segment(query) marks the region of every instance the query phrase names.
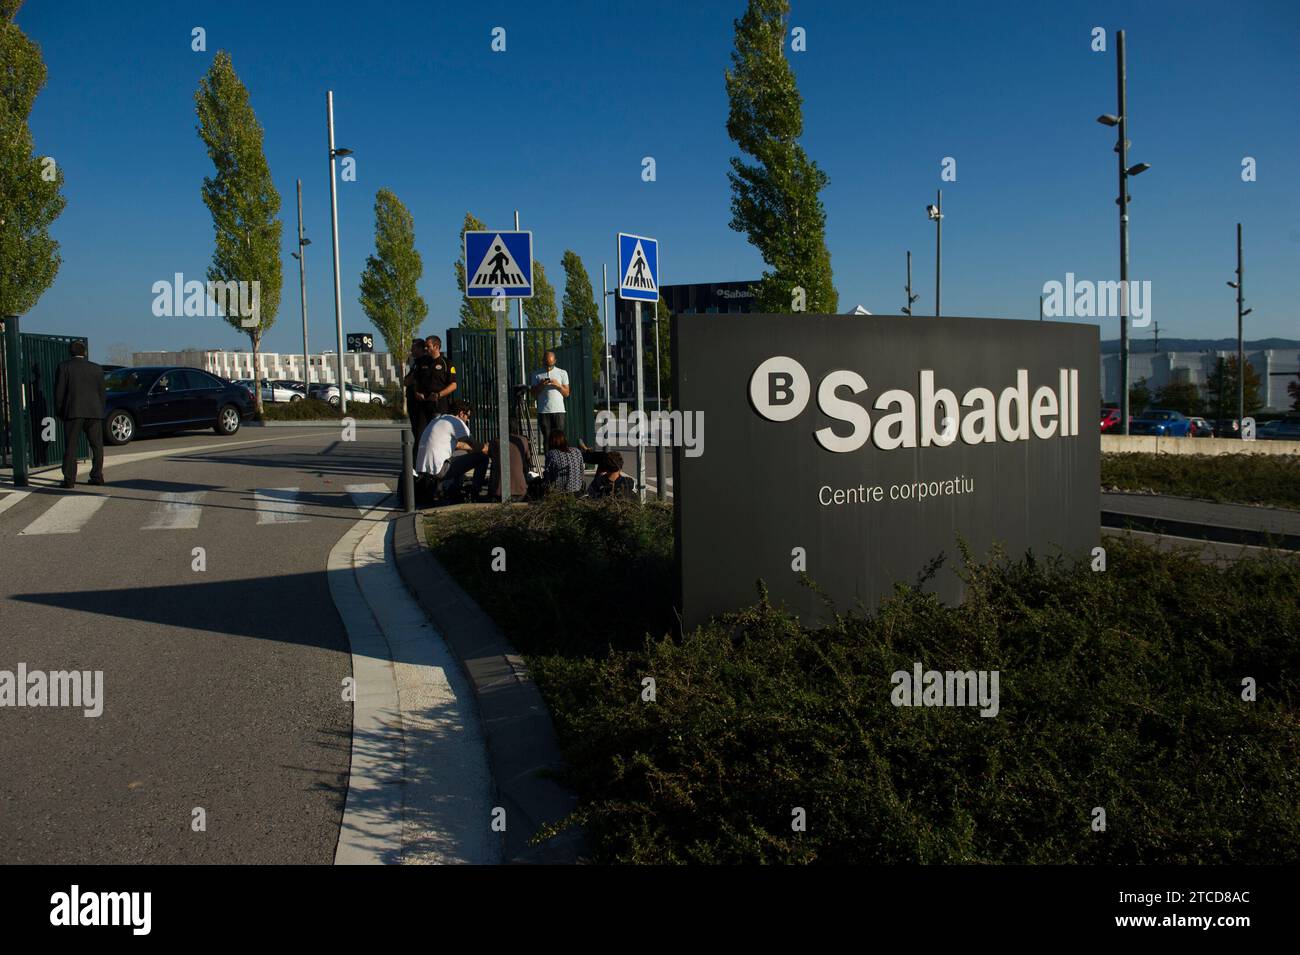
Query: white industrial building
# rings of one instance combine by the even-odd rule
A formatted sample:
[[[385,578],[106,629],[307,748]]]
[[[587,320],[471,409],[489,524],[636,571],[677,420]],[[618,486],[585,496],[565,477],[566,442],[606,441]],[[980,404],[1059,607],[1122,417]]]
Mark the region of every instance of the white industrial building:
[[[1236,358],[1236,349],[1229,351],[1129,351],[1129,381],[1131,386],[1144,378],[1152,394],[1167,383],[1180,381],[1192,383],[1203,388],[1209,376],[1213,374],[1219,359]],[[1300,372],[1300,349],[1247,349],[1243,356],[1260,380],[1260,389],[1266,411],[1279,412],[1291,409],[1293,399],[1288,395],[1287,386]],[[1120,357],[1117,352],[1101,355],[1101,392],[1103,401],[1119,402]]]
[[[196,367],[231,380],[262,377],[274,380],[308,381],[312,384],[336,382],[337,354],[329,352],[308,355],[309,371],[304,375],[303,355],[266,352],[260,353],[261,375],[254,373],[252,351],[230,351],[212,349],[204,350],[133,352],[132,364],[136,366],[165,365]],[[353,384],[383,387],[400,384],[404,372],[387,352],[346,352],[343,357],[345,379]]]

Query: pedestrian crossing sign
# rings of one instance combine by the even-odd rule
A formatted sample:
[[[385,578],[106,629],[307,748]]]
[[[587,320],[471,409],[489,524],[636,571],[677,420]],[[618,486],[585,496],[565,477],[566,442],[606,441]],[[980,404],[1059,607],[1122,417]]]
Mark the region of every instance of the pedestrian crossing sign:
[[[659,298],[659,277],[657,239],[623,233],[618,233],[618,257],[620,281],[618,296],[622,299],[657,302]]]
[[[490,298],[496,296],[525,299],[533,297],[532,261],[532,231],[465,231],[464,238],[466,281],[465,295],[469,298]]]

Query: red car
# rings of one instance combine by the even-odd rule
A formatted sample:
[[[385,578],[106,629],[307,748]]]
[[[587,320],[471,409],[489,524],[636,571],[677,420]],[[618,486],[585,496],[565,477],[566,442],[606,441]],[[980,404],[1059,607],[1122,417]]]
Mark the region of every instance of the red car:
[[[1115,431],[1120,421],[1120,411],[1118,408],[1106,407],[1102,407],[1100,415],[1100,430],[1102,434]]]

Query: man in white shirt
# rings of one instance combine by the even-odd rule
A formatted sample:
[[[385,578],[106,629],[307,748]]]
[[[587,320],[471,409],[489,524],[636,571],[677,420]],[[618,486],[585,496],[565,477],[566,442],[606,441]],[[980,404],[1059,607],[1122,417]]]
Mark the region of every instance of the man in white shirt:
[[[450,413],[435,418],[426,428],[421,438],[417,454],[417,471],[422,475],[429,475],[438,482],[440,488],[459,488],[461,476],[473,469],[473,494],[476,498],[486,481],[489,460],[486,445],[480,445],[472,441],[468,424],[471,414],[469,404],[455,400],[450,409]]]
[[[565,408],[564,399],[570,395],[569,378],[566,371],[557,366],[555,352],[548,350],[545,355],[546,368],[533,374],[531,392],[536,401],[539,429],[542,449],[549,447],[549,436],[552,431],[565,429]]]

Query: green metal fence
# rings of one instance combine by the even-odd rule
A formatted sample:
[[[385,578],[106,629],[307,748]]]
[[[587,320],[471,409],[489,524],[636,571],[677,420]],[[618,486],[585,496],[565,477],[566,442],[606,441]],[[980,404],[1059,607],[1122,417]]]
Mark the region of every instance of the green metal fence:
[[[63,428],[55,407],[55,378],[58,365],[69,358],[69,345],[74,341],[89,342],[85,337],[45,335],[20,333],[17,318],[5,318],[3,322],[3,352],[0,356],[0,396],[0,451],[4,465],[13,468],[15,484],[24,484],[29,471],[60,465],[65,448]],[[78,457],[85,458],[90,453],[84,434],[79,440]]]
[[[541,369],[545,350],[555,350],[558,366],[568,372],[571,394],[565,400],[567,437],[575,446],[580,438],[593,447],[595,443],[595,408],[590,333],[588,329],[524,329],[510,328],[507,341],[508,376],[512,397],[525,377],[520,375],[521,340],[526,379],[531,380],[532,373]],[[497,418],[496,355],[496,334],[494,330],[452,328],[448,332],[448,354],[457,371],[458,386],[456,396],[470,404],[477,433],[495,433]],[[521,409],[525,420],[520,424],[512,423],[512,430],[529,435],[535,459],[540,459],[544,450],[538,447],[536,428],[536,404],[530,393],[522,401],[512,400],[510,411],[513,423]]]

